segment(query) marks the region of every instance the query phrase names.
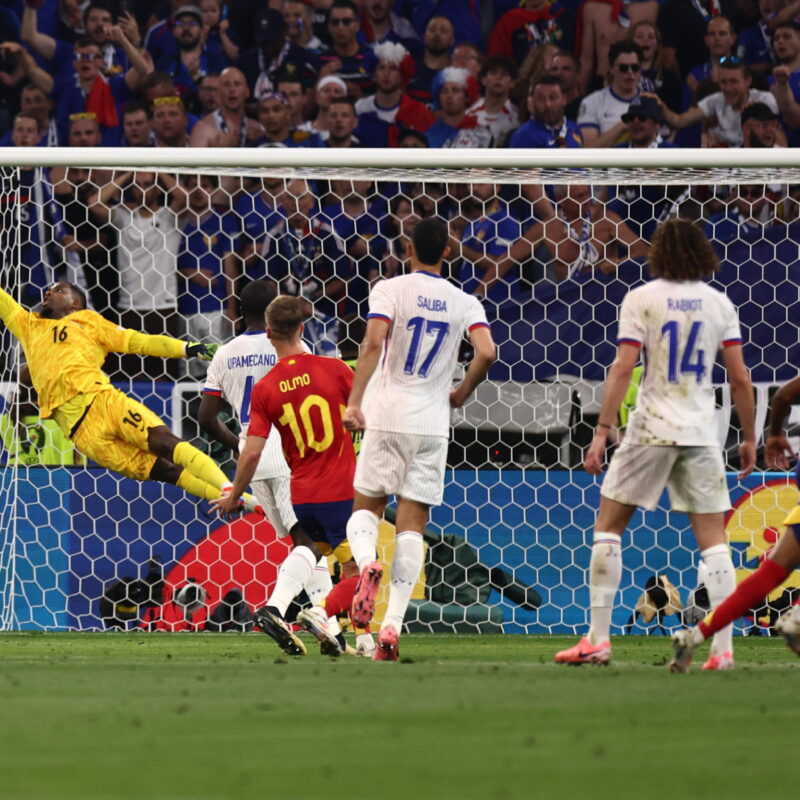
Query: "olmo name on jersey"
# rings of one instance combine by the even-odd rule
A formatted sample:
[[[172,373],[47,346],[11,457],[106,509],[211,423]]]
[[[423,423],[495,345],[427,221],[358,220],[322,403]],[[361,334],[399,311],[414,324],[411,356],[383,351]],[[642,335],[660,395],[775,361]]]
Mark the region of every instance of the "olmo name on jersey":
[[[279,389],[283,392],[290,392],[300,387],[307,386],[310,384],[310,377],[308,373],[304,373],[289,380],[281,380],[279,383]]]

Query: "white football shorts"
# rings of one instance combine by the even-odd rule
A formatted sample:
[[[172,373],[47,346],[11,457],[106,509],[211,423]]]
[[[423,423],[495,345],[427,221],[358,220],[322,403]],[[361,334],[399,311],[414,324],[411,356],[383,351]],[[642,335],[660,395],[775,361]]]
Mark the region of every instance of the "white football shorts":
[[[358,459],[354,481],[354,488],[364,495],[372,497],[395,495],[432,506],[438,506],[442,503],[448,444],[448,439],[444,437],[405,434],[375,430],[366,430]]]
[[[721,449],[715,446],[662,446],[629,444],[624,440],[613,456],[601,487],[601,495],[621,503],[654,510],[665,486],[668,490],[672,510],[693,513],[714,513],[727,511],[731,507]]]
[[[264,509],[268,519],[273,526],[280,539],[289,535],[291,529],[298,521],[291,502],[290,483],[289,475],[280,477],[258,480],[254,480],[251,485],[253,494]]]

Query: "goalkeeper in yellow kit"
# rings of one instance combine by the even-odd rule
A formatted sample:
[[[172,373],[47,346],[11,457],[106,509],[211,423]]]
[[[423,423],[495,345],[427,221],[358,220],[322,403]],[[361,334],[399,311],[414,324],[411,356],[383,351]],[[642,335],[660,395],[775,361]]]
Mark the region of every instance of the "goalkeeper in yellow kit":
[[[52,418],[80,452],[103,467],[139,481],[154,480],[175,484],[193,495],[208,500],[219,499],[231,486],[227,477],[209,457],[187,442],[176,437],[159,417],[145,406],[114,387],[101,368],[109,352],[129,353],[173,358],[199,357],[210,361],[217,346],[185,342],[162,335],[150,335],[119,327],[86,307],[86,297],[74,284],[59,282],[45,292],[40,314],[26,311],[7,293],[0,288],[0,316],[23,347],[34,388],[37,392],[41,419]],[[248,510],[260,510],[252,496],[243,495],[243,505]]]

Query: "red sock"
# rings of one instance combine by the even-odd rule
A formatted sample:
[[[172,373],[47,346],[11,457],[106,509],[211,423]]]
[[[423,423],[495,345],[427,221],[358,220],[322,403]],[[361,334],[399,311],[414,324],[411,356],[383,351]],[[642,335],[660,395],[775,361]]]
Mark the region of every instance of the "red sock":
[[[336,616],[346,611],[349,613],[352,603],[359,576],[353,576],[353,577],[342,579],[333,588],[326,597],[324,607],[328,616]]]
[[[757,570],[738,585],[737,589],[703,620],[698,627],[701,632],[706,639],[763,602],[764,598],[775,588],[785,581],[791,572],[770,559],[765,559]]]

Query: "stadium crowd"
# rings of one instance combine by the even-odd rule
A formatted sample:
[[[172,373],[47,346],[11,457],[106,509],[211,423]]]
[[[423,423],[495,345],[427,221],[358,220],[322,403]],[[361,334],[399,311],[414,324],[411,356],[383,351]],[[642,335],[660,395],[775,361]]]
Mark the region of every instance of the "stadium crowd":
[[[624,3],[591,0],[199,0],[195,6],[172,0],[0,0],[0,141],[4,146],[139,147],[777,147],[797,145],[800,122],[800,0],[640,0]],[[253,180],[57,168],[21,171],[23,302],[33,306],[56,277],[88,287],[94,309],[137,329],[225,341],[238,314],[234,301],[243,280],[269,277],[312,304],[314,316],[308,332],[317,352],[335,352],[346,335],[341,322],[359,318],[371,281],[403,270],[405,242],[416,220],[437,213],[451,222],[450,276],[499,308],[545,278],[557,282],[589,269],[611,274],[622,261],[646,256],[657,221],[694,202],[717,244],[756,240],[797,211],[784,185],[752,185],[722,190],[681,187],[502,187],[486,184],[377,184],[355,181]]]

